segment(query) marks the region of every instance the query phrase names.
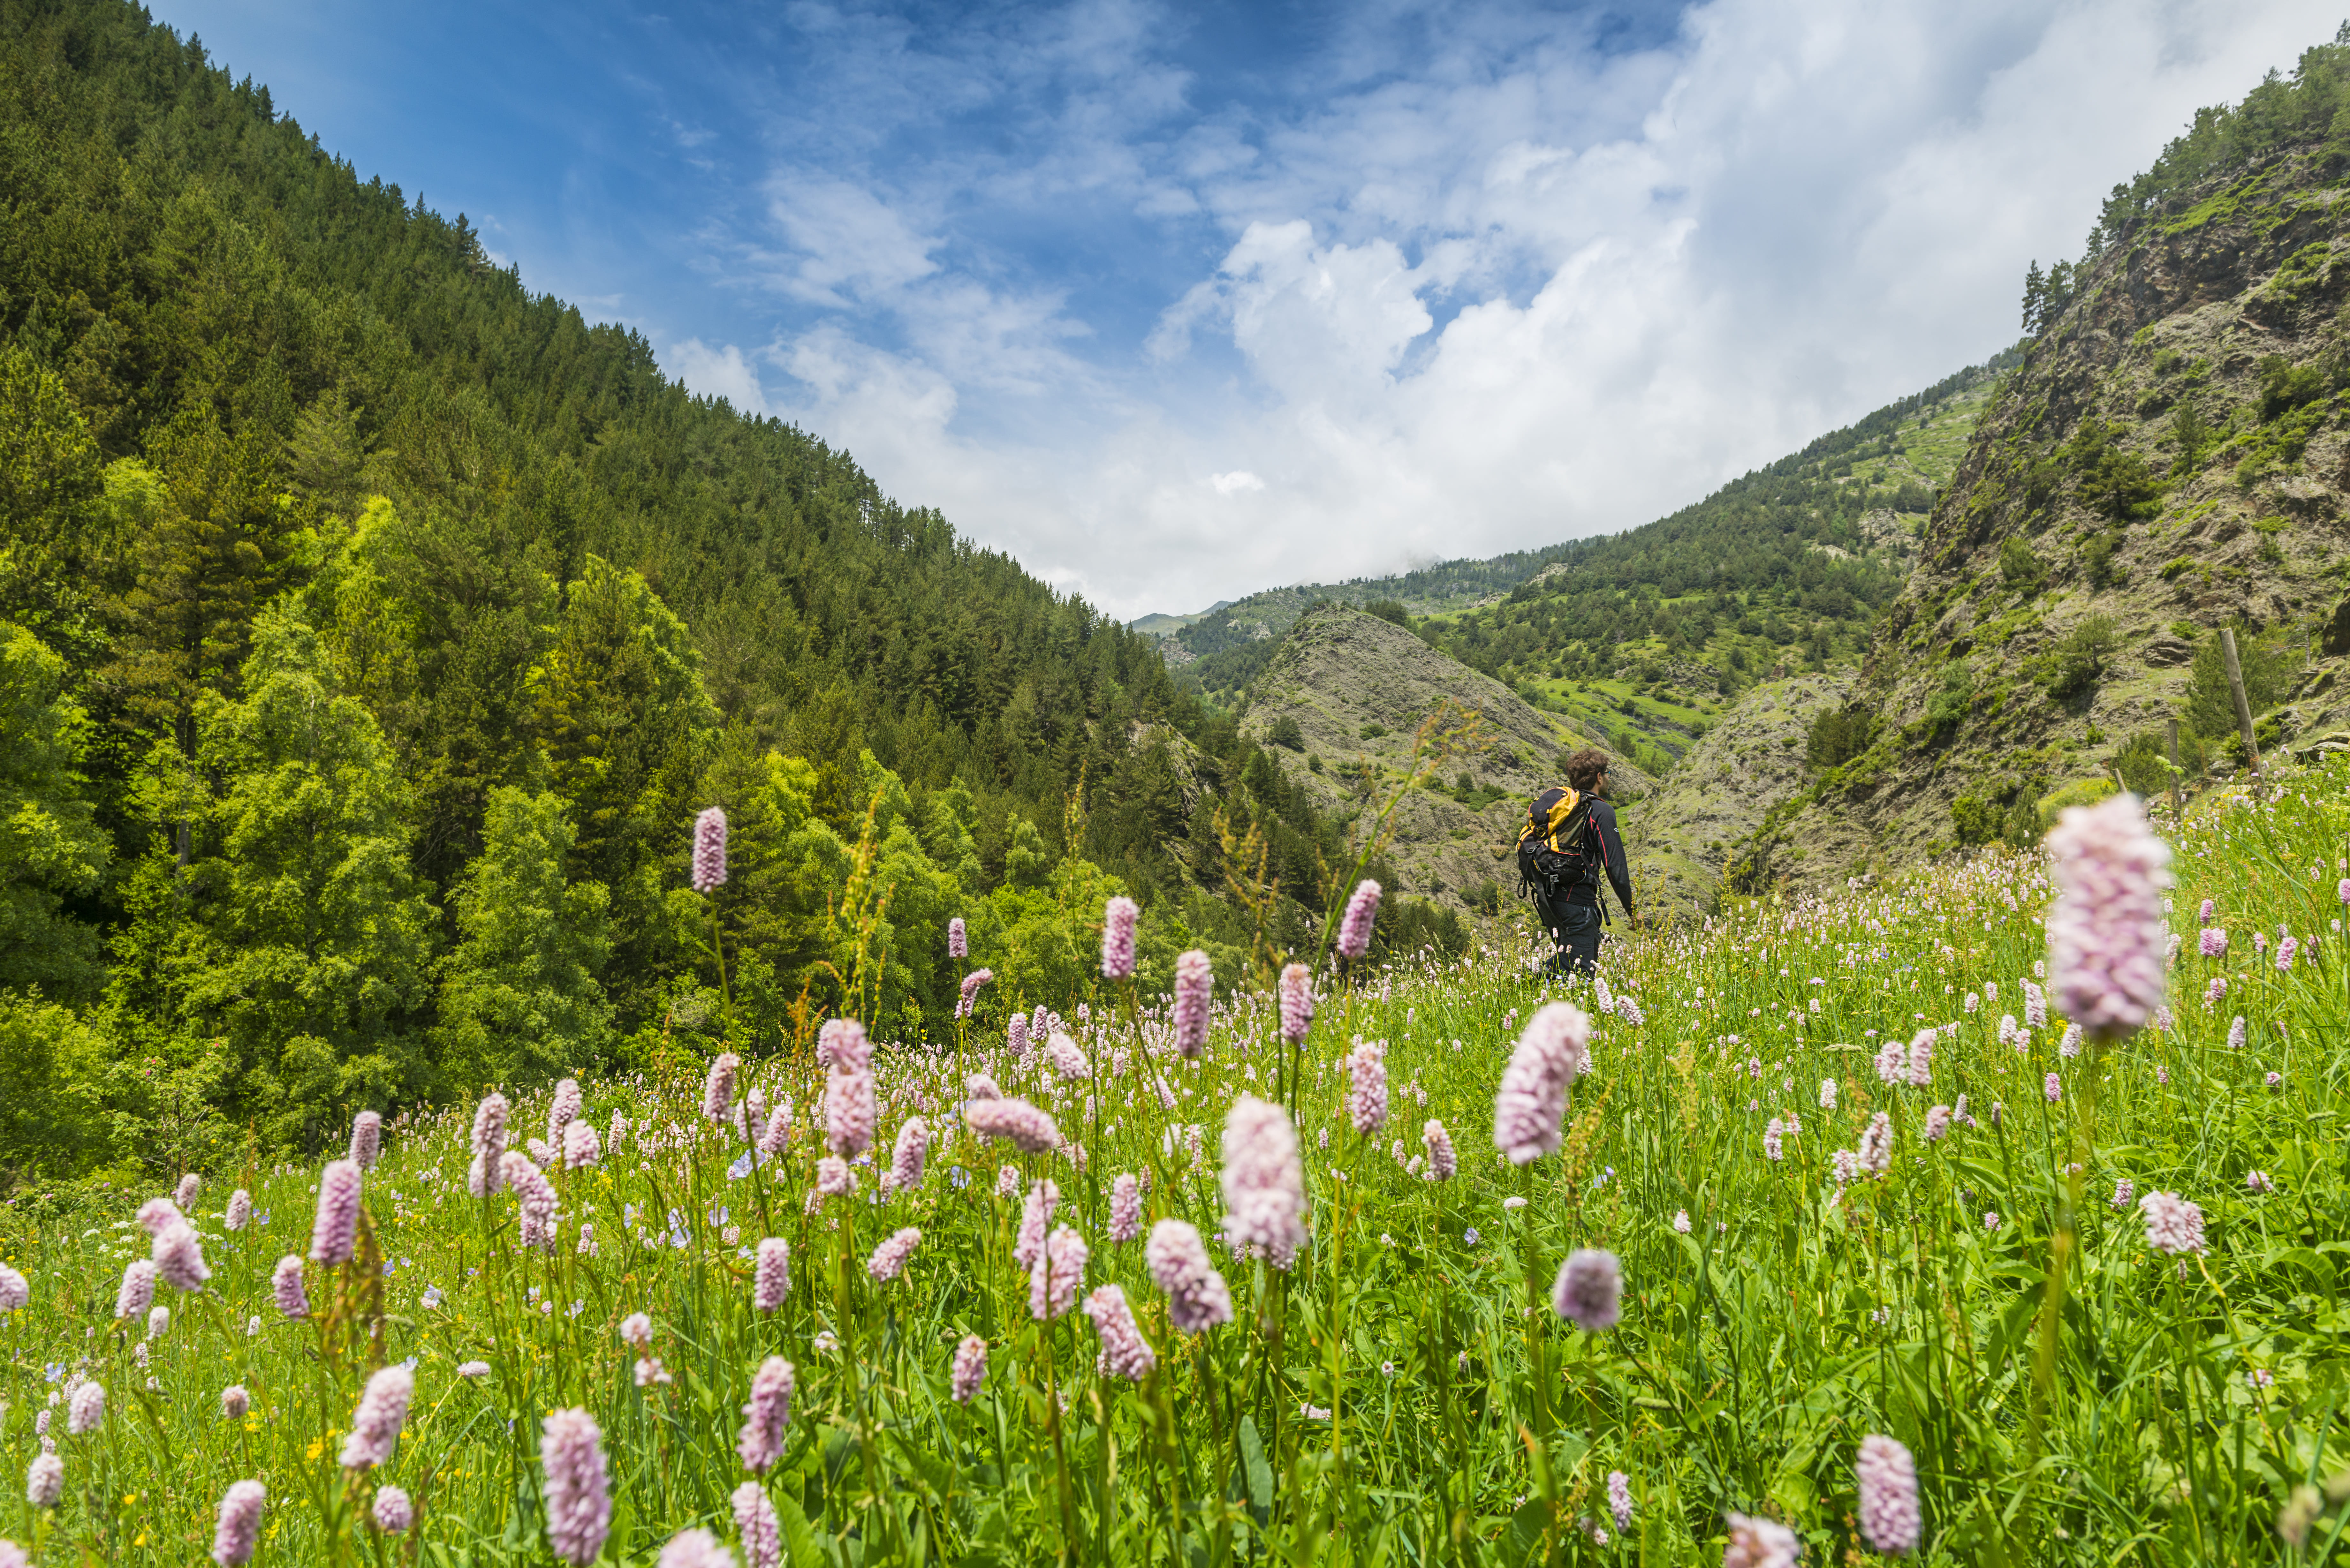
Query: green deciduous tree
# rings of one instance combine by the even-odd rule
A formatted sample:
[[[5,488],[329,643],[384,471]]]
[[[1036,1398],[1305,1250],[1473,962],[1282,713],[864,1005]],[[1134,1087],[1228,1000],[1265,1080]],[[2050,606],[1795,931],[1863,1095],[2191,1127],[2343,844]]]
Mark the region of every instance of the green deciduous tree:
[[[418,1024],[429,994],[435,915],[409,862],[408,794],[378,725],[362,702],[338,689],[314,630],[280,605],[262,612],[243,701],[205,694],[197,710],[192,758],[165,738],[140,779],[139,801],[162,837],[135,871],[129,901],[135,919],[119,943],[118,992],[150,1003],[162,1028],[181,1043],[217,1036],[228,1049],[224,1090],[235,1112],[256,1117],[273,1139],[314,1146],[352,1110],[433,1088]],[[184,867],[172,829],[191,824]]]
[[[65,896],[88,892],[97,885],[109,859],[110,846],[94,824],[79,774],[89,726],[80,708],[66,692],[67,664],[27,629],[0,622],[0,988],[42,987],[54,995],[71,996],[93,991],[99,980],[97,932],[62,909]]]
[[[555,794],[504,786],[493,792],[484,821],[482,853],[471,863],[452,896],[460,940],[444,962],[436,1035],[438,1075],[446,1084],[468,1091],[487,1084],[525,1082],[593,1061],[608,1044],[612,1012],[597,978],[608,954],[608,891],[599,883],[565,881],[576,834]]]

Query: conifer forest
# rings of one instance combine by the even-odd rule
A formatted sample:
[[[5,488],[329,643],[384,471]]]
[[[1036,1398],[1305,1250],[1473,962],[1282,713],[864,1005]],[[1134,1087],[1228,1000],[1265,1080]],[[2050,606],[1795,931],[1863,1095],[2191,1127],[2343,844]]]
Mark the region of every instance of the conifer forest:
[[[2350,180],[2350,34],[2195,126],[2107,205],[2084,259],[2030,277],[2025,342],[1641,530],[1343,589],[1441,668],[1493,683],[1573,748],[1611,742],[1659,781],[1623,807],[1635,843],[1797,678],[1956,690],[1929,722],[1850,686],[1786,736],[1789,776],[1701,909],[1617,923],[1596,973],[1550,966],[1529,905],[1463,899],[1403,868],[1417,796],[1486,810],[1490,713],[1450,698],[1409,716],[1398,764],[1355,763],[1337,790],[1251,693],[1319,588],[1145,634],[884,492],[847,451],[665,378],[646,338],[526,288],[471,226],[342,159],[198,46],[122,0],[0,0],[0,1565],[873,1568],[885,1564],[2189,1564],[2336,1562],[2350,1519],[2350,730],[2321,740],[2317,598],[2179,631],[2189,766],[2144,736],[2033,741],[2029,789],[1995,797],[1960,763],[2016,746],[1962,674],[2009,641],[2087,670],[2046,702],[2094,704],[2113,644],[2032,640],[2066,593],[2196,590],[2191,567],[2133,568],[2213,450],[2278,573],[2331,514],[2291,487],[2350,414],[2350,310],[2290,305],[2318,347],[2151,467],[2099,432],[2055,444],[2065,355],[2144,245],[2275,196],[2307,299],[2336,286],[2313,236]],[[1913,767],[1959,794],[1953,834],[1900,859],[1794,835]]]

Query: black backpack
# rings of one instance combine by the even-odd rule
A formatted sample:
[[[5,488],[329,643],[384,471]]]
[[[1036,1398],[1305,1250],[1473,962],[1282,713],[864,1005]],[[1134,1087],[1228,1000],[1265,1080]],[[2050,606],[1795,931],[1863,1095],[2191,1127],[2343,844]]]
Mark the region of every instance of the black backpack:
[[[1588,830],[1594,796],[1561,785],[1544,790],[1534,795],[1517,848],[1522,896],[1534,895],[1555,902],[1572,888],[1598,880],[1600,857],[1595,851]]]

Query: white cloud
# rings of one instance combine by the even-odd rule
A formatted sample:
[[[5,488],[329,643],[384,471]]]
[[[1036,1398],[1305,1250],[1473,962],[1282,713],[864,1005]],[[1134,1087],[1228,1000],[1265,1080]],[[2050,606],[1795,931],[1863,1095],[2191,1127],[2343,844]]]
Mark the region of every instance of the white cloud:
[[[731,344],[714,349],[698,338],[689,338],[671,347],[663,357],[665,370],[699,396],[724,398],[740,411],[764,415],[770,410],[756,371],[737,346]]]
[[[1061,291],[1008,275],[955,230],[951,202],[791,174],[774,186],[775,286],[836,316],[785,332],[772,352],[795,386],[778,409],[850,449],[889,488],[1120,613],[1186,609],[1275,583],[1390,570],[1430,557],[1488,554],[1641,523],[2012,340],[2023,265],[2076,254],[2106,189],[2146,166],[2199,105],[2231,99],[2334,29],[2332,14],[2299,0],[2251,12],[2212,0],[1940,3],[1937,0],[1718,0],[1691,11],[1671,48],[1604,57],[1567,22],[1471,7],[1398,28],[1388,12],[1354,21],[1283,119],[1232,112],[1167,126],[1182,78],[1148,63],[1131,7],[1099,6],[1054,36],[1097,83],[1130,60],[1155,109],[1070,111],[1031,158],[951,171],[1028,202],[1082,187],[1117,192],[1129,213],[1214,214],[1227,241],[1131,349],[1093,343]],[[759,392],[743,356],[689,340],[671,358],[696,389]]]

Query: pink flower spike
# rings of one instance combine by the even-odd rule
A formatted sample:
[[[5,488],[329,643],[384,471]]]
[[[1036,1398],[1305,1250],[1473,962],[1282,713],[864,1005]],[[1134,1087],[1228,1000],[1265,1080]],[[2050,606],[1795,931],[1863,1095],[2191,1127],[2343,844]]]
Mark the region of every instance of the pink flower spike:
[[[967,1405],[984,1383],[987,1366],[987,1343],[976,1334],[967,1334],[958,1345],[951,1367],[951,1394],[955,1402]]]
[[[1338,955],[1351,962],[1366,957],[1370,943],[1377,910],[1382,893],[1381,884],[1367,878],[1358,883],[1350,896],[1342,918],[1336,940]]]
[[[2168,934],[2160,897],[2168,885],[2169,847],[2151,832],[2137,797],[2124,793],[2093,806],[2066,808],[2046,840],[2060,893],[2047,919],[2050,972],[2061,1011],[2093,1038],[2113,1040],[2130,1034],[2148,1022],[2163,1000]]]
[[[1917,1550],[1921,1533],[1921,1517],[1914,1460],[1906,1447],[1889,1437],[1873,1434],[1863,1438],[1856,1461],[1861,1533],[1877,1552],[1904,1555]]]
[[[1291,963],[1281,971],[1278,986],[1282,1037],[1291,1045],[1304,1043],[1310,1030],[1315,1012],[1310,970],[1304,963]]]
[[[251,1561],[258,1541],[258,1527],[266,1495],[263,1483],[255,1480],[242,1480],[231,1484],[220,1501],[212,1559],[223,1568],[238,1568]]]
[[[330,1162],[321,1173],[310,1252],[311,1260],[329,1265],[349,1262],[354,1252],[363,1178],[359,1166],[347,1159]]]
[[[1139,909],[1132,898],[1116,895],[1106,903],[1101,951],[1101,967],[1104,977],[1113,981],[1128,980],[1134,974],[1136,964],[1136,925]]]
[[[1174,1044],[1179,1054],[1188,1059],[1196,1059],[1203,1053],[1208,1039],[1212,986],[1211,961],[1205,951],[1191,950],[1179,955],[1176,965],[1173,1006]]]
[[[695,819],[691,859],[691,884],[696,893],[712,894],[727,880],[726,855],[728,826],[727,818],[723,809],[714,805],[703,809]]]
[[[569,1408],[554,1410],[544,1417],[540,1454],[548,1544],[558,1560],[580,1568],[597,1559],[609,1532],[611,1511],[608,1467],[600,1445],[600,1429],[585,1409]]]
[[[1589,1018],[1570,1003],[1552,1002],[1531,1017],[1503,1073],[1495,1103],[1495,1146],[1513,1164],[1523,1165],[1559,1148],[1568,1091],[1577,1077],[1588,1069]]]

